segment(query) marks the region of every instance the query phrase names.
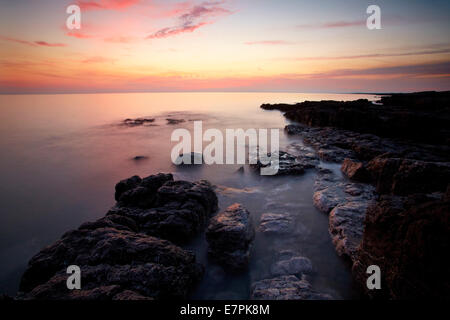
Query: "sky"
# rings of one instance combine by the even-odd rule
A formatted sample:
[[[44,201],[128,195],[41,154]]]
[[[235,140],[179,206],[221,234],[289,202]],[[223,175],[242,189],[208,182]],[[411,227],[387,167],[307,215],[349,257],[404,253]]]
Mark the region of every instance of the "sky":
[[[52,93],[216,91],[323,92],[405,92],[431,90],[450,90],[450,0],[421,1],[407,0],[319,0],[220,0],[198,1],[146,0],[28,0],[0,0],[0,93]],[[81,29],[72,31],[66,27],[67,6],[77,4],[81,9]],[[369,15],[366,11],[369,5],[378,5],[381,10],[381,30],[369,30],[365,24]]]

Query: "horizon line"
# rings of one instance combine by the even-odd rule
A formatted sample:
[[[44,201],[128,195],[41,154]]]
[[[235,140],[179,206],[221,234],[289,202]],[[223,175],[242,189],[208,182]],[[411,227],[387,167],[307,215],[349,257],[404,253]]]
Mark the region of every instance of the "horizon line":
[[[145,93],[292,93],[315,94],[341,94],[382,95],[386,95],[406,93],[429,92],[443,92],[450,91],[450,90],[428,90],[414,91],[416,90],[408,91],[382,92],[360,92],[316,91],[307,91],[277,90],[273,91],[269,90],[251,90],[241,91],[223,90],[207,91],[197,90],[175,91],[96,91],[92,92],[88,91],[59,92],[0,92],[0,95],[63,95],[86,94],[122,94]]]

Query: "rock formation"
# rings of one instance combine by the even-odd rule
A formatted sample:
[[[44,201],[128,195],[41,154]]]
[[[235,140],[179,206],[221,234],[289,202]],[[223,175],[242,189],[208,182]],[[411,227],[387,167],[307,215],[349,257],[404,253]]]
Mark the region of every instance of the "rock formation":
[[[209,246],[209,253],[211,257],[219,263],[227,267],[232,270],[241,270],[247,267],[249,259],[249,253],[250,245],[254,237],[254,231],[249,212],[241,204],[233,204],[224,211],[218,214],[212,218],[207,229],[206,236]]]
[[[450,241],[449,199],[450,181],[450,92],[424,92],[409,94],[395,94],[382,97],[378,105],[365,100],[346,102],[327,101],[299,103],[295,105],[262,105],[262,109],[283,111],[288,119],[300,122],[286,126],[286,133],[301,135],[304,142],[312,147],[323,161],[342,163],[341,171],[349,181],[326,169],[319,169],[313,196],[315,207],[329,215],[329,231],[338,253],[349,257],[353,263],[353,272],[361,287],[366,289],[367,267],[373,264],[382,268],[382,289],[367,291],[368,296],[400,299],[411,298],[437,298],[444,299],[450,297],[450,284],[446,276],[447,270],[446,257]]]
[[[65,233],[60,240],[45,248],[31,259],[21,281],[18,299],[45,299],[130,300],[185,298],[203,273],[203,267],[197,263],[193,254],[171,243],[167,239],[180,242],[191,238],[205,226],[208,218],[217,208],[217,198],[210,184],[206,181],[193,182],[181,181],[173,181],[172,175],[159,173],[142,179],[136,176],[120,181],[116,186],[115,196],[117,203],[104,217],[96,221],[84,223],[78,229]],[[67,276],[66,271],[69,265],[77,265],[81,271],[81,290],[69,290],[66,286]]]

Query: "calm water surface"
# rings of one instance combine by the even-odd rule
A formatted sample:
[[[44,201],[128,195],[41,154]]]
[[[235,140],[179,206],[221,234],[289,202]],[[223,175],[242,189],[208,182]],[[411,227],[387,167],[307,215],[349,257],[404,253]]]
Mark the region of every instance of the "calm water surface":
[[[202,120],[204,129],[211,128],[283,128],[287,123],[279,111],[263,111],[259,106],[263,103],[292,103],[307,100],[350,100],[365,98],[373,100],[375,96],[332,94],[269,93],[135,93],[130,94],[30,95],[0,95],[1,124],[0,129],[0,174],[2,181],[0,189],[0,292],[13,294],[17,291],[19,280],[28,260],[41,249],[56,240],[69,229],[77,228],[81,223],[102,217],[113,204],[114,184],[120,180],[133,175],[147,176],[159,172],[174,172],[175,178],[189,180],[206,179],[217,185],[220,209],[238,201],[248,207],[256,226],[263,212],[289,212],[295,217],[296,236],[288,238],[267,238],[257,233],[251,255],[251,263],[248,271],[240,275],[227,275],[207,259],[207,247],[203,234],[185,246],[195,252],[198,260],[206,265],[207,273],[191,297],[200,299],[248,299],[250,282],[265,278],[277,251],[291,248],[312,260],[315,272],[311,279],[314,288],[340,298],[358,297],[352,285],[349,267],[336,255],[328,234],[328,218],[312,206],[313,171],[299,177],[262,177],[253,173],[246,167],[244,174],[237,174],[238,165],[207,166],[188,170],[174,167],[171,163],[170,152],[175,143],[170,142],[171,131],[179,127],[193,130],[193,120]],[[123,119],[151,116],[156,119],[153,125],[129,128],[119,125]],[[293,142],[302,143],[298,138],[286,137],[281,129],[280,142],[281,148]],[[167,124],[166,117],[187,120],[175,126]],[[132,160],[136,156],[149,157],[139,161]]]

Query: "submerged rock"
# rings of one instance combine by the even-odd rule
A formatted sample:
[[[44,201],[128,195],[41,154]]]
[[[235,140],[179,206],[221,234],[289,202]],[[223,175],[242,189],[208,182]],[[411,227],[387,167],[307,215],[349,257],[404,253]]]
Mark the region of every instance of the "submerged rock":
[[[212,218],[207,229],[206,236],[209,246],[209,253],[212,258],[220,264],[225,266],[233,270],[239,270],[247,267],[249,260],[249,255],[250,245],[254,237],[254,232],[249,212],[241,205],[236,203],[228,207],[225,211],[218,214]]]
[[[285,259],[282,259],[274,263],[271,268],[271,273],[273,276],[290,275],[296,275],[309,274],[313,272],[312,263],[308,258],[301,256],[293,256]]]
[[[287,213],[265,213],[261,215],[259,231],[265,234],[288,234],[294,231],[294,225],[292,217]]]
[[[146,156],[136,156],[132,158],[132,160],[137,161],[147,160],[149,158]]]
[[[305,146],[301,144],[297,143],[290,143],[286,148],[287,151],[296,158],[295,161],[301,164],[304,169],[310,169],[315,168],[320,164],[319,158],[313,148]]]
[[[316,292],[312,290],[312,288],[309,282],[305,280],[301,280],[292,274],[287,276],[282,276],[270,279],[266,279],[255,282],[252,286],[251,299],[258,300],[329,300],[333,298],[330,295]]]
[[[251,187],[237,188],[220,185],[218,185],[215,189],[217,193],[227,196],[242,194],[253,194],[262,193],[264,192],[260,189],[256,187]]]

